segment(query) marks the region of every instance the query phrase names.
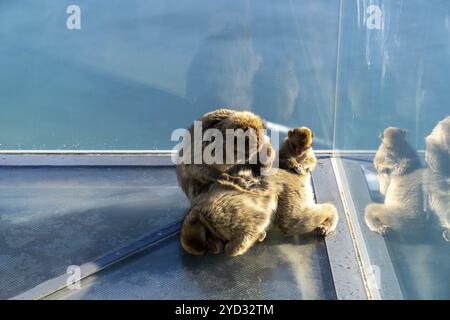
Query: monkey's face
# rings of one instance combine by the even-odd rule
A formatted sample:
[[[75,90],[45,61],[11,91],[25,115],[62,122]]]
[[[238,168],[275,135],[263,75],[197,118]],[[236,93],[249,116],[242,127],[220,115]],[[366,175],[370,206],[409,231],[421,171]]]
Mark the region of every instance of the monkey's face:
[[[393,147],[402,143],[406,140],[406,131],[400,128],[396,127],[389,127],[385,129],[383,133],[380,138],[385,146],[389,147]]]
[[[232,146],[227,145],[224,151],[226,155],[230,154],[230,146],[234,152],[234,158],[237,163],[252,163],[252,159],[256,158],[258,153],[266,143],[265,134],[265,126],[262,119],[250,112],[240,111],[231,115],[227,118],[220,122],[220,129],[223,133],[225,137],[225,142],[233,140],[234,141]],[[227,139],[227,135],[233,135],[232,139]]]
[[[288,138],[292,148],[297,155],[312,147],[313,139],[314,135],[310,129],[306,127],[299,127],[301,128],[296,128],[288,131]]]

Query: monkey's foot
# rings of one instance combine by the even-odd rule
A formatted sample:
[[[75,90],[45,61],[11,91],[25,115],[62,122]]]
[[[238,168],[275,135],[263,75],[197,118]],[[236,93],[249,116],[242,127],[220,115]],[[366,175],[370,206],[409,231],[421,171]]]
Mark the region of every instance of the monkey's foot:
[[[214,254],[218,254],[222,252],[223,250],[223,245],[222,241],[218,240],[212,239],[208,237],[206,241],[207,252],[210,253]]]
[[[323,225],[319,225],[316,230],[318,235],[324,237],[332,233],[335,230],[329,230],[331,229],[327,226]]]
[[[391,233],[391,229],[387,226],[384,226],[384,225],[380,227],[374,232],[376,232],[382,236],[384,237],[390,234]]]
[[[263,231],[260,235],[258,239],[259,242],[265,241],[264,240],[266,237],[266,233],[267,235],[266,231]]]
[[[224,248],[225,253],[229,255],[230,256],[238,256],[243,254],[247,252],[248,250],[252,245],[254,241],[251,240],[258,240],[256,239],[249,239],[248,235],[243,237],[240,237],[233,239],[227,243],[226,244]]]
[[[445,241],[450,242],[450,230],[448,229],[446,230],[444,230],[442,234],[442,235],[445,240]]]
[[[244,254],[247,250],[248,248],[245,247],[241,245],[237,245],[231,242],[228,242],[225,246],[225,253],[229,255],[230,256],[236,256]]]

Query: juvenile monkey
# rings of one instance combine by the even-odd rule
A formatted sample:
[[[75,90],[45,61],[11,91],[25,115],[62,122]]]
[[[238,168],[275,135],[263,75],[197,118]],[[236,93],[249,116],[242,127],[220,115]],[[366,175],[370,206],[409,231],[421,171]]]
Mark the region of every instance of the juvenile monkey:
[[[382,142],[377,151],[374,160],[374,165],[378,173],[385,173],[391,175],[401,175],[415,170],[420,167],[420,161],[416,152],[406,140],[406,131],[397,127],[387,127],[380,137]]]
[[[406,139],[406,131],[397,127],[387,127],[380,136],[382,142],[379,147],[375,155],[374,162],[374,166],[377,171],[377,177],[379,182],[381,194],[385,195],[390,182],[390,178],[396,175],[400,175],[411,172],[420,167],[420,161],[414,149],[409,144]]]
[[[420,169],[420,162],[416,153],[406,140],[406,135],[405,131],[399,128],[389,127],[384,132],[382,142],[375,156],[374,162],[380,184],[380,192],[385,195],[384,204],[374,203],[368,205],[365,210],[365,219],[366,223],[371,230],[380,234],[384,235],[390,230],[408,235],[417,235],[425,226],[428,218],[424,207],[423,178],[424,169]]]
[[[281,145],[279,151],[279,167],[283,169],[290,170],[296,173],[304,175],[311,172],[317,164],[317,160],[312,149],[312,142],[314,135],[309,128],[303,127],[288,130],[288,136]]]
[[[205,149],[213,141],[203,141],[202,137],[195,137],[193,124],[188,131],[191,138],[189,148],[191,152],[190,159],[190,164],[183,163],[176,165],[176,172],[178,181],[181,187],[191,202],[201,193],[207,191],[211,183],[218,181],[229,186],[234,186],[238,189],[247,189],[259,181],[252,175],[239,176],[238,172],[243,169],[251,169],[254,173],[258,174],[261,168],[270,168],[272,164],[275,154],[268,138],[263,131],[265,127],[261,118],[251,112],[245,111],[236,111],[228,109],[219,109],[214,111],[207,113],[198,119],[202,124],[202,135],[209,129],[214,129],[219,130],[223,137],[223,153],[226,158],[226,129],[241,129],[248,132],[249,136],[247,141],[253,139],[256,143],[256,148],[246,148],[242,161],[238,163],[226,163],[225,159],[219,163],[205,164],[207,163],[195,164],[194,160],[197,155],[195,152],[201,152],[200,160]],[[243,155],[235,144],[233,149],[235,154],[233,156],[236,160]],[[267,150],[267,159],[260,159],[258,152],[264,148]],[[200,148],[194,148],[195,143],[200,144]],[[249,164],[255,159],[256,164]]]
[[[425,175],[425,185],[427,193],[429,206],[438,218],[441,225],[444,229],[442,236],[446,241],[450,241],[450,115],[437,124],[430,135],[426,139],[426,144],[425,159],[428,165],[428,168]]]
[[[304,127],[300,127],[289,131],[287,140],[286,138],[280,147],[280,170],[275,175],[266,177],[282,191],[278,194],[278,204],[275,216],[275,223],[284,234],[291,235],[296,235],[305,234],[317,231],[319,235],[323,236],[327,235],[335,230],[338,222],[338,215],[337,210],[333,205],[328,203],[320,204],[315,204],[313,191],[310,182],[310,174],[317,164],[317,160],[312,149],[313,132],[308,128]]]

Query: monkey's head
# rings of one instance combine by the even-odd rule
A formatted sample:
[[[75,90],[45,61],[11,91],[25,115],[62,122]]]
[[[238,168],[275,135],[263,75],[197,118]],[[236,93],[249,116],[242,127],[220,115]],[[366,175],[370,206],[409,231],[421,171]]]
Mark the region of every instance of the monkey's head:
[[[400,128],[396,127],[387,127],[380,136],[380,138],[385,146],[390,147],[395,147],[400,145],[406,142],[406,131]]]
[[[223,120],[219,124],[219,128],[224,135],[225,141],[226,144],[228,134],[233,135],[235,159],[240,163],[251,163],[255,157],[259,159],[258,152],[262,151],[264,147],[271,150],[270,140],[265,135],[265,125],[262,119],[253,113],[248,111],[236,111]],[[225,155],[228,150],[224,150]],[[259,160],[255,160],[257,161],[259,164]]]
[[[252,129],[256,131],[264,130],[265,126],[263,120],[258,116],[251,112],[247,111],[236,111],[220,122],[220,126],[222,130],[225,129],[241,129],[245,131],[249,129]]]
[[[443,150],[447,150],[450,154],[450,116],[447,116],[447,117],[440,121],[435,127],[432,132],[426,139],[427,143],[434,143],[438,145]]]
[[[313,139],[314,135],[313,133],[309,128],[305,127],[300,127],[298,128],[292,129],[288,131],[288,136],[289,142],[296,155],[298,155],[302,153],[306,150],[312,147]]]

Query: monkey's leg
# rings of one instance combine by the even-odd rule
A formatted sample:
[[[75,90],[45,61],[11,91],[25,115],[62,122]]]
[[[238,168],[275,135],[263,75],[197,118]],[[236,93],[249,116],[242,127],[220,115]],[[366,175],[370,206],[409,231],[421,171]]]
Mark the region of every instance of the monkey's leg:
[[[320,236],[325,236],[335,231],[337,226],[338,220],[338,214],[337,210],[334,205],[327,203],[323,204],[317,204],[315,209],[318,216],[324,218],[318,226],[317,229]]]
[[[211,233],[207,233],[206,238],[206,243],[207,251],[208,253],[217,254],[221,253],[224,249],[224,244],[222,240],[216,237],[212,234]]]
[[[196,210],[191,209],[185,219],[182,226],[180,236],[181,244],[184,250],[193,255],[203,255],[206,250],[206,230],[197,215]]]
[[[378,204],[374,203],[368,205],[365,210],[365,220],[370,230],[378,233],[383,236],[386,235],[389,230],[397,230],[403,226],[410,223],[413,226],[411,219],[406,218],[401,209],[396,207],[389,206],[382,204]]]
[[[251,233],[246,233],[248,234],[241,234],[235,237],[228,242],[225,246],[225,253],[231,256],[236,256],[244,254],[258,239],[261,235],[257,233],[256,235]]]
[[[278,217],[278,224],[282,232],[288,235],[298,235],[307,234],[317,230],[320,235],[325,236],[335,230],[338,222],[338,214],[336,209],[333,205],[325,203],[327,204],[314,204],[303,208],[297,212],[291,212],[282,217]]]

